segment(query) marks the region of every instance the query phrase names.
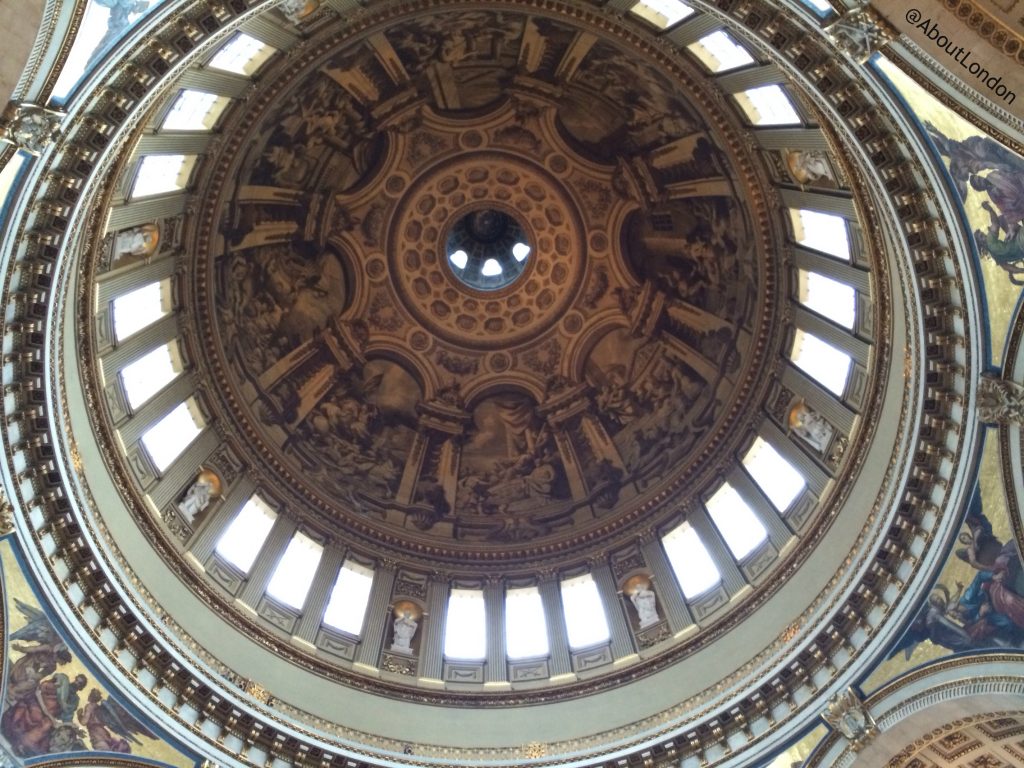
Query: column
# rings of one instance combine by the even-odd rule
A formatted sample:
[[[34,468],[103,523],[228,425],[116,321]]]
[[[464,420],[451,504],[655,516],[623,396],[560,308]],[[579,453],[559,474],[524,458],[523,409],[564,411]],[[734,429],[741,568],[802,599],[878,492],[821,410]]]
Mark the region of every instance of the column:
[[[276,519],[253,564],[243,588],[237,600],[252,608],[256,607],[265,590],[275,569],[297,528],[296,522],[284,515],[279,514]]]
[[[295,633],[295,637],[312,644],[315,640],[318,631],[344,556],[344,551],[334,547],[326,547],[322,556],[303,607],[303,612]]]
[[[785,79],[782,73],[774,63],[753,68],[745,68],[717,76],[714,81],[727,93],[733,94],[766,85],[783,83]]]
[[[171,277],[174,273],[176,254],[168,254],[147,263],[137,264],[125,269],[108,272],[98,276],[96,280],[97,294],[97,305],[104,305],[119,296],[155,282]]]
[[[665,35],[667,39],[679,46],[684,47],[717,30],[722,27],[721,21],[713,15],[701,12],[686,19]]]
[[[443,669],[443,647],[445,623],[448,595],[448,586],[446,582],[432,579],[428,584],[427,597],[427,616],[422,628],[424,632],[421,642],[419,665],[420,677],[438,681],[442,681]]]
[[[673,633],[677,633],[694,623],[686,602],[659,538],[655,537],[642,542],[641,547],[645,560],[652,574],[660,612],[666,618]]]
[[[194,392],[194,387],[190,376],[184,375],[178,375],[172,382],[161,390],[137,410],[119,430],[123,442],[127,445],[139,440],[150,428],[169,413]]]
[[[591,574],[602,597],[611,637],[611,650],[613,659],[623,658],[634,653],[632,634],[622,607],[614,577],[607,562],[591,563]]]
[[[779,191],[783,204],[789,207],[799,209],[808,209],[838,215],[853,221],[857,220],[856,208],[852,199],[846,194],[829,194],[797,190],[780,187]]]
[[[356,662],[373,667],[377,666],[382,645],[387,634],[387,624],[391,616],[392,593],[396,573],[393,565],[380,563],[375,569],[368,605],[368,613],[364,620],[360,646],[357,653]],[[421,619],[421,628],[425,629],[428,623]],[[424,645],[422,637],[419,642]]]
[[[204,564],[214,550],[217,542],[224,531],[255,491],[255,484],[244,475],[226,494],[211,515],[207,515],[194,533],[189,543],[188,552],[198,563]]]
[[[129,337],[116,345],[113,349],[102,357],[101,362],[104,378],[110,380],[124,367],[140,358],[153,349],[178,337],[177,319],[175,314],[171,313]]]
[[[823,132],[816,128],[788,127],[767,127],[758,129],[754,134],[755,140],[766,150],[778,150],[789,149],[831,151]]]
[[[544,607],[546,627],[548,635],[550,659],[550,677],[554,678],[563,675],[572,674],[571,656],[562,608],[559,581],[556,576],[542,578],[538,585]]]
[[[831,345],[849,354],[854,361],[866,366],[870,348],[867,343],[856,337],[848,330],[836,325],[801,306],[797,305],[794,312],[794,321],[796,326],[814,335]]]
[[[781,550],[789,540],[793,537],[793,533],[768,499],[747,473],[737,467],[728,477],[728,481],[755,514],[765,527],[768,539],[777,550]]]
[[[213,135],[211,130],[204,131],[169,131],[165,133],[148,134],[141,137],[135,151],[137,156],[152,154],[174,154],[199,155],[205,152]]]
[[[485,683],[491,683],[507,682],[507,655],[505,631],[505,602],[504,585],[501,580],[491,580],[485,585],[484,592],[487,639],[487,651],[485,673]]]
[[[856,291],[866,294],[870,292],[870,276],[868,271],[853,266],[843,261],[797,245],[792,248],[793,261],[796,267],[820,273],[852,286]]]
[[[198,90],[219,95],[240,98],[244,96],[252,83],[250,79],[244,76],[233,73],[210,69],[188,69],[181,77],[178,84],[181,88]]]
[[[299,41],[299,37],[279,24],[271,21],[265,17],[260,15],[247,19],[240,27],[241,31],[281,51],[285,51],[291,48]]]
[[[699,537],[718,569],[724,587],[730,597],[736,594],[746,585],[746,581],[738,567],[729,549],[703,508],[699,507],[688,514],[686,519],[697,533]]]
[[[178,215],[184,213],[187,195],[182,191],[177,193],[150,198],[146,198],[113,206],[110,211],[107,224],[107,232],[114,232],[130,227],[153,222],[159,219]]]
[[[791,439],[782,430],[769,420],[765,420],[762,424],[761,430],[763,438],[804,477],[809,487],[816,495],[820,495],[828,481],[828,477],[817,463],[793,443]]]

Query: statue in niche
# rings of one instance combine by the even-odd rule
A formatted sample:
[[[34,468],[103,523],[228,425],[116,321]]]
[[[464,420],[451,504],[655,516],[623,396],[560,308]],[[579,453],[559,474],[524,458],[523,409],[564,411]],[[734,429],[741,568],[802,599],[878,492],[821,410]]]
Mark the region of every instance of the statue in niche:
[[[836,694],[829,700],[827,708],[822,717],[828,725],[837,730],[850,742],[854,752],[859,751],[871,741],[878,733],[876,723],[864,703],[851,688]]]
[[[278,7],[288,20],[293,23],[298,23],[304,18],[310,15],[320,8],[320,4],[319,0],[284,0]]]
[[[786,150],[785,155],[785,163],[791,177],[800,184],[812,184],[824,181],[835,184],[836,180],[831,166],[825,153],[819,150]]]
[[[415,652],[411,644],[419,625],[417,620],[422,617],[422,612],[418,605],[410,601],[402,601],[394,605],[393,639],[390,651],[411,655]]]
[[[149,223],[118,232],[114,240],[114,258],[119,259],[125,257],[146,257],[155,253],[160,239],[159,229],[155,224]]]
[[[64,115],[61,111],[52,110],[29,103],[18,104],[13,101],[5,112],[4,120],[0,124],[0,139],[10,143],[34,156],[38,156],[57,138]]]
[[[630,600],[637,612],[640,629],[645,629],[661,621],[656,605],[656,595],[648,578],[644,576],[635,576],[627,580],[623,590],[629,595]]]
[[[222,488],[221,480],[213,471],[203,469],[199,474],[195,482],[191,485],[177,505],[178,510],[187,523],[193,524],[197,516],[207,508],[212,500],[220,496]]]
[[[812,409],[801,399],[790,408],[788,419],[790,428],[793,433],[818,452],[824,453],[836,431],[834,427],[820,414]]]

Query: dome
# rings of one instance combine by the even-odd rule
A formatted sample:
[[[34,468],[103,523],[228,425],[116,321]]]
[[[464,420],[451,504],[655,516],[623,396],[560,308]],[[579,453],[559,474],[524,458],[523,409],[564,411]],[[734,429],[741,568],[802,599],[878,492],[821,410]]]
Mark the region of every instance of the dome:
[[[55,438],[50,489],[22,500],[34,569],[56,568],[49,591],[81,638],[96,633],[108,663],[133,665],[124,685],[135,704],[228,761],[288,765],[762,765],[893,645],[934,576],[958,523],[939,511],[965,506],[975,436],[942,375],[975,366],[976,338],[941,329],[934,306],[974,307],[951,246],[890,104],[812,8],[766,3],[404,2],[312,3],[229,3],[154,13],[122,58],[108,59],[68,101],[61,146],[36,184],[65,185],[67,199],[38,205],[33,248],[53,261],[34,290],[53,290],[46,345]]]

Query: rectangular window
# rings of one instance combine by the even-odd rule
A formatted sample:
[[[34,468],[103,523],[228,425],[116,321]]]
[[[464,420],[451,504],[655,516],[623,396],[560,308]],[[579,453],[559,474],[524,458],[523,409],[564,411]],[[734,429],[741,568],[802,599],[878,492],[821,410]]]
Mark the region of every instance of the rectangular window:
[[[755,482],[779,511],[786,511],[807,485],[804,478],[773,446],[759,436],[743,459],[743,465]]]
[[[267,593],[272,597],[296,609],[301,609],[304,603],[323,553],[323,546],[302,532],[297,532],[293,537],[276,567],[267,588]]]
[[[536,586],[509,589],[506,593],[505,612],[506,650],[509,660],[538,657],[548,655],[549,649],[544,607],[540,593]]]
[[[163,130],[211,131],[222,113],[230,102],[230,98],[211,93],[193,90],[183,90],[175,101],[165,118],[161,126]]]
[[[171,464],[201,432],[204,423],[194,399],[190,398],[179,405],[145,433],[142,438],[143,445],[159,472],[164,472]]]
[[[852,362],[849,355],[805,331],[798,329],[795,334],[793,346],[790,357],[795,365],[835,394],[841,397],[845,391]]]
[[[847,223],[843,217],[837,215],[803,209],[789,209],[796,242],[808,248],[816,250],[848,262],[851,256]]]
[[[171,287],[170,280],[162,280],[144,286],[115,298],[113,304],[114,333],[117,341],[122,341],[170,313],[171,309]]]
[[[718,569],[697,533],[689,523],[685,521],[662,537],[662,544],[677,580],[686,598],[690,599],[706,592],[719,583],[721,579]]]
[[[197,155],[168,154],[166,155],[146,155],[140,162],[130,196],[134,199],[168,193],[184,189],[188,184]]]
[[[767,533],[762,523],[734,488],[726,482],[706,503],[706,510],[735,558],[740,561],[757,548],[767,537]]]
[[[373,581],[373,569],[351,560],[346,560],[339,573],[324,615],[323,623],[358,637],[361,633]]]
[[[665,29],[681,21],[694,13],[694,9],[678,0],[641,0],[630,8],[631,13],[653,24],[660,29]]]
[[[208,63],[208,67],[246,76],[251,76],[276,52],[275,48],[244,33],[238,33],[229,41],[221,47]]]
[[[242,508],[225,530],[216,546],[216,552],[223,558],[237,567],[244,573],[248,573],[267,537],[277,517],[277,513],[258,496],[254,494]]]
[[[444,641],[444,654],[446,658],[464,660],[483,660],[486,656],[486,620],[483,590],[453,588],[450,593],[446,617]]]
[[[137,408],[175,379],[182,369],[177,340],[158,347],[124,368],[120,373],[125,393],[129,404],[133,409]]]
[[[719,30],[701,38],[696,42],[687,47],[711,72],[717,73],[734,69],[754,63],[754,59],[750,55],[747,50],[737,43],[725,31]]]
[[[592,575],[588,573],[561,581],[561,594],[569,644],[572,649],[586,648],[609,640],[610,634],[602,600]]]
[[[798,298],[801,304],[819,314],[848,329],[852,329],[855,321],[856,303],[856,295],[853,287],[821,274],[801,269],[798,275]]]
[[[737,101],[753,125],[759,126],[799,124],[801,121],[789,97],[781,87],[773,84],[747,90],[734,95]]]

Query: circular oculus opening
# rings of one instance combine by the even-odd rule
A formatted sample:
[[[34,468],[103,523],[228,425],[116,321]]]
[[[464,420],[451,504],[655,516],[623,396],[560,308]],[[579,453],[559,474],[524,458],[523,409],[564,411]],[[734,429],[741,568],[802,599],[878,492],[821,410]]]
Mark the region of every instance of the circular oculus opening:
[[[465,285],[476,290],[491,291],[503,288],[511,284],[523,273],[532,250],[523,228],[515,218],[502,211],[491,208],[484,208],[467,213],[457,220],[449,232],[446,244],[447,259],[454,275]]]

